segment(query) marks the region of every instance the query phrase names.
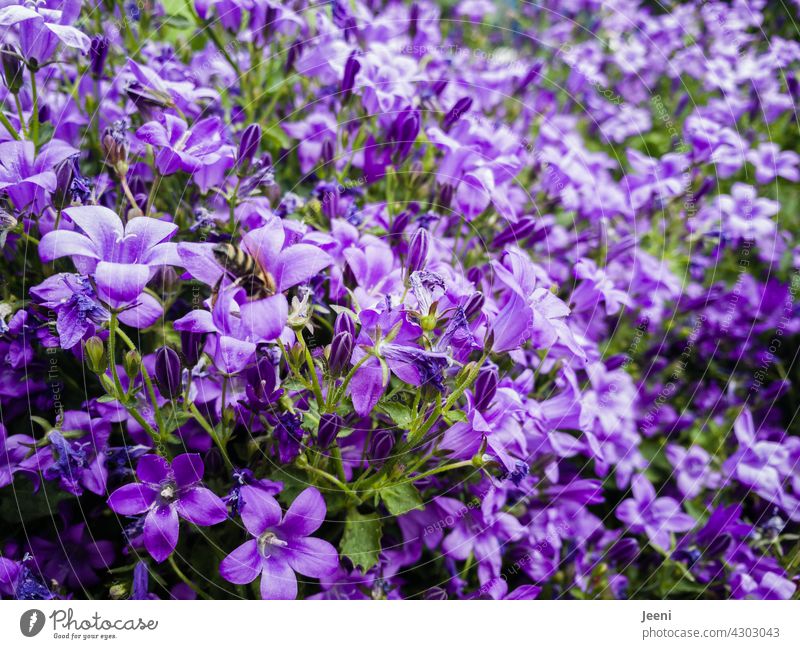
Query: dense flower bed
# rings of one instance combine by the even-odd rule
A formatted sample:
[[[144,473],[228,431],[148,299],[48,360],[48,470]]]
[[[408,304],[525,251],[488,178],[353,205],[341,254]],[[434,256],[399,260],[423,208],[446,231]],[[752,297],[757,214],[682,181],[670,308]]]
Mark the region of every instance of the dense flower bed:
[[[800,566],[800,442],[797,409],[800,266],[797,6],[759,1],[675,3],[579,0],[524,3],[475,0],[304,3],[257,0],[104,2],[1,2],[0,175],[2,292],[0,310],[0,594],[12,598],[663,598],[793,598]]]

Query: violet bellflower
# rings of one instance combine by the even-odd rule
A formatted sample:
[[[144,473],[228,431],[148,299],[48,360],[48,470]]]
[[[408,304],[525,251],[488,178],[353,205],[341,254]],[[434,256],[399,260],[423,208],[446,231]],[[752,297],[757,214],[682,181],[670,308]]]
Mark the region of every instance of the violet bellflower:
[[[222,500],[206,487],[201,486],[204,470],[203,462],[199,454],[187,454],[178,455],[171,464],[164,458],[154,455],[145,455],[138,461],[137,476],[141,482],[127,484],[114,491],[108,499],[109,507],[118,514],[129,516],[145,514],[143,536],[145,548],[156,561],[162,562],[175,550],[179,535],[179,517],[196,525],[207,526],[218,524],[227,518],[227,510]]]
[[[137,130],[136,136],[139,140],[156,148],[156,164],[161,175],[170,175],[180,171],[195,173],[218,162],[221,157],[220,150],[224,143],[222,136],[222,124],[218,118],[214,117],[202,119],[190,127],[180,118],[167,114],[162,121],[154,120],[145,124]]]
[[[296,573],[313,578],[322,578],[330,575],[338,569],[338,555],[336,550],[328,541],[309,536],[318,529],[325,519],[326,507],[323,497],[316,488],[310,487],[301,492],[283,515],[279,504],[274,498],[262,490],[252,489],[247,492],[241,508],[242,521],[249,534],[255,537],[247,541],[228,555],[220,564],[220,575],[233,584],[247,584],[261,576],[260,588],[262,599],[295,599],[298,590]]]
[[[111,308],[122,310],[120,320],[132,326],[146,327],[152,324],[163,312],[157,300],[143,291],[160,267],[180,264],[175,245],[167,241],[178,231],[176,225],[148,217],[134,217],[125,225],[113,211],[100,205],[66,208],[63,213],[80,230],[67,230],[63,221],[61,229],[49,232],[40,240],[39,253],[42,262],[47,263],[65,256],[71,256],[76,266],[81,272],[93,275],[97,289],[97,297]]]
[[[645,476],[638,474],[632,478],[632,486],[633,498],[625,500],[616,509],[616,517],[627,525],[630,531],[638,533],[645,533],[654,545],[664,550],[669,550],[671,546],[670,532],[686,532],[694,527],[695,521],[690,515],[683,513],[679,502],[670,497],[656,497],[656,492],[653,486]]]

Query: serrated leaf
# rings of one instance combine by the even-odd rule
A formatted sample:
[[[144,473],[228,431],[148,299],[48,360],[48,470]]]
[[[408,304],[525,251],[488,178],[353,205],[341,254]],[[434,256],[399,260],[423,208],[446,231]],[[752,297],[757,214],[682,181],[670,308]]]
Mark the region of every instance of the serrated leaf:
[[[376,513],[362,514],[353,508],[347,515],[344,532],[340,545],[341,553],[350,559],[354,565],[366,571],[377,564],[381,547],[380,543],[382,522]]]
[[[420,494],[413,484],[409,482],[389,486],[380,489],[380,495],[384,504],[391,514],[398,516],[415,509],[423,509],[424,507]]]

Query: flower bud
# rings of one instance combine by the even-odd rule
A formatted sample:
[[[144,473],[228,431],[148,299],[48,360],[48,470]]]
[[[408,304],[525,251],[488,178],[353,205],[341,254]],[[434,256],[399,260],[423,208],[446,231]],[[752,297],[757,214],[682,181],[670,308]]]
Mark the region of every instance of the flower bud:
[[[355,323],[350,314],[346,312],[342,312],[337,317],[334,324],[334,335],[338,334],[344,331],[348,332],[355,340],[356,334],[356,330]]]
[[[97,336],[92,336],[85,342],[85,357],[90,370],[98,374],[102,374],[107,370],[108,364],[108,360],[103,341]]]
[[[0,58],[2,62],[3,80],[10,93],[17,94],[21,89],[23,85],[23,62],[18,52],[14,46],[6,44],[0,47]]]
[[[639,546],[636,540],[629,538],[623,538],[616,542],[608,551],[606,555],[608,562],[612,564],[625,566],[631,563],[637,555],[639,551]]]
[[[480,315],[482,308],[485,303],[485,297],[481,292],[477,291],[467,298],[463,306],[464,315],[468,322],[472,322]]]
[[[341,417],[334,413],[325,413],[320,416],[317,435],[317,444],[320,449],[328,448],[335,440],[343,425],[343,421]]]
[[[181,331],[181,349],[187,368],[192,368],[197,364],[203,349],[205,334],[201,334],[188,331]]]
[[[732,536],[728,533],[723,533],[723,534],[716,536],[708,545],[704,554],[709,558],[715,558],[725,553],[730,547],[733,541]]]
[[[407,270],[409,274],[413,272],[423,270],[426,264],[430,242],[430,236],[427,230],[419,227],[410,239],[407,261]]]
[[[163,346],[156,351],[154,377],[160,392],[166,399],[174,399],[179,395],[181,388],[181,366],[180,359],[176,351],[167,346]]]
[[[623,354],[618,354],[607,358],[604,362],[605,366],[608,371],[612,371],[617,369],[625,364],[627,357]]]
[[[443,588],[434,586],[428,589],[423,595],[423,599],[427,600],[436,601],[443,601],[448,599],[447,592]]]
[[[395,444],[395,435],[390,431],[383,429],[374,432],[369,446],[368,457],[373,464],[382,464],[391,454]]]
[[[328,368],[331,375],[335,377],[341,375],[349,365],[353,350],[354,344],[352,335],[346,331],[342,331],[334,336],[330,346],[330,351],[328,359]]]
[[[352,91],[354,86],[355,78],[361,68],[361,63],[357,60],[355,50],[349,56],[345,64],[341,86],[342,102],[343,104],[347,103],[352,95]]]
[[[240,140],[236,162],[239,174],[243,176],[247,173],[255,155],[259,150],[262,136],[261,127],[257,124],[250,124],[243,132]]]
[[[99,35],[92,37],[89,50],[90,62],[90,70],[91,74],[94,79],[100,79],[102,76],[109,49],[110,41],[106,36]]]
[[[297,38],[291,45],[287,53],[287,57],[284,70],[287,73],[292,70],[296,61],[302,53],[303,45],[302,39]]]
[[[455,190],[454,185],[447,183],[442,185],[439,191],[439,195],[435,207],[443,211],[448,210],[452,202]]]
[[[498,376],[496,368],[487,366],[480,370],[474,386],[474,391],[475,399],[474,406],[479,411],[484,411],[490,407],[497,391],[498,381]]]
[[[127,134],[127,123],[123,120],[117,120],[109,127],[105,128],[102,138],[102,144],[106,157],[107,163],[115,169],[120,175],[124,175],[127,171],[127,163],[129,148],[129,144]]]
[[[454,105],[446,114],[442,122],[442,130],[448,132],[450,129],[461,117],[465,113],[472,107],[473,99],[469,97],[463,97],[457,101]]]
[[[72,202],[72,186],[76,176],[77,156],[70,156],[58,163],[54,168],[56,179],[56,185],[52,195],[52,204],[55,209],[60,210],[70,206]]]
[[[137,350],[130,350],[125,355],[123,359],[123,368],[128,378],[133,381],[138,374],[140,373],[142,360],[141,355]]]

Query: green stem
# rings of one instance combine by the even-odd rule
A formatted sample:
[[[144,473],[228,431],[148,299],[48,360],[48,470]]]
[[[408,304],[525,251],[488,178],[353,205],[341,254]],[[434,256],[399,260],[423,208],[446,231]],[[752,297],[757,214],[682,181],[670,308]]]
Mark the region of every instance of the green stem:
[[[15,93],[14,98],[20,124],[20,128],[22,129],[25,136],[27,139],[29,136],[29,131],[26,125],[24,117],[24,113],[21,102],[17,93],[16,95]]]
[[[33,142],[35,150],[38,150],[39,121],[38,113],[39,109],[38,91],[35,71],[31,68],[29,68],[30,74],[32,97],[32,110],[30,126],[31,139]]]
[[[202,598],[208,600],[213,600],[214,598],[201,589],[181,571],[174,559],[174,555],[170,555],[168,560],[170,565],[175,573],[179,578],[183,582],[188,586]]]
[[[163,420],[151,378],[144,364],[145,363],[141,363],[140,368],[142,376],[144,380],[152,406],[154,410],[154,415],[160,436],[164,434],[165,428]],[[117,329],[117,333],[131,350],[137,350],[136,346],[133,342],[121,329]]]
[[[229,457],[225,446],[215,430],[201,413],[194,403],[190,403],[189,408],[195,419],[212,438],[216,445],[219,449],[224,461],[230,470],[233,470],[233,465]]]
[[[12,136],[16,141],[22,139],[19,133],[13,126],[5,115],[1,109],[0,112],[0,122],[4,127]]]
[[[323,470],[315,467],[309,464],[300,467],[303,469],[321,477],[338,487],[349,496],[359,502],[361,501],[356,494],[349,486],[339,479]]]
[[[153,181],[148,197],[145,210],[143,215],[149,216],[154,204],[155,198],[162,178],[160,174],[156,172]]]

